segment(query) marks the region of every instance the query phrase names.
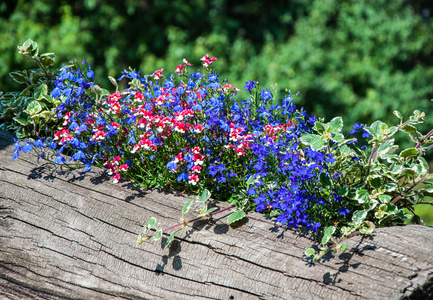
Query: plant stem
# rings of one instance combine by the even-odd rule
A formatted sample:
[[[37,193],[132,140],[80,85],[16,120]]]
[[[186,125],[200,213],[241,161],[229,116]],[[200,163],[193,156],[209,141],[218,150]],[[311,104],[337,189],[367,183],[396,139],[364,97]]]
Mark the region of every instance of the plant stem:
[[[215,215],[223,212],[236,207],[234,204],[228,207],[212,213],[210,214],[206,214],[190,220],[176,224],[161,231],[164,233],[170,230],[180,226],[184,226],[188,224],[199,220],[204,219],[208,217],[211,217]],[[153,235],[148,238],[151,238],[155,235]]]
[[[410,191],[417,185],[423,181],[433,176],[433,174],[429,174],[425,176],[417,182],[412,185],[407,191],[405,191],[406,193]],[[404,196],[400,195],[396,197],[389,203],[394,204],[399,200],[399,199],[403,197]]]
[[[422,140],[417,144],[415,148],[418,148],[425,143],[425,142],[433,133],[433,129],[431,130],[430,130]],[[431,148],[430,146],[429,148]]]

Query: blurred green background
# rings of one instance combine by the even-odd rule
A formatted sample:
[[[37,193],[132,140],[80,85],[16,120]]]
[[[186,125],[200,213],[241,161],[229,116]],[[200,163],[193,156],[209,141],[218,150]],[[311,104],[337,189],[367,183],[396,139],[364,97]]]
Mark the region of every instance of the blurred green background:
[[[199,59],[207,53],[218,58],[215,68],[221,79],[228,78],[236,87],[243,88],[246,80],[259,81],[262,88],[276,83],[281,96],[288,88],[292,93],[301,92],[295,99],[296,106],[306,108],[309,113],[324,117],[328,120],[342,114],[346,124],[346,132],[355,122],[366,123],[379,119],[385,122],[397,122],[392,112],[397,109],[407,118],[416,109],[426,112],[426,121],[422,130],[425,134],[433,125],[432,111],[433,83],[433,0],[294,0],[290,1],[274,0],[263,1],[255,0],[123,0],[101,1],[95,0],[79,1],[17,0],[0,2],[0,91],[10,91],[17,87],[7,73],[31,67],[31,63],[19,55],[16,46],[29,38],[37,42],[42,52],[56,52],[58,66],[72,59],[86,59],[95,71],[96,81],[103,87],[112,88],[106,76],[119,77],[122,70],[130,66],[149,74],[164,67],[169,75],[184,58],[193,63],[193,68],[200,68]],[[433,225],[433,208],[429,207],[421,213],[428,224]],[[428,158],[433,166],[431,154]]]

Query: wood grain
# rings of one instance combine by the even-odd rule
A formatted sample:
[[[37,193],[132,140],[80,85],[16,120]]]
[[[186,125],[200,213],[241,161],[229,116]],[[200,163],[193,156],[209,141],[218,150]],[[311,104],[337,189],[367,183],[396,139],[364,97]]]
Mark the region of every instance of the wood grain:
[[[324,261],[312,265],[303,255],[304,250],[316,244],[297,233],[274,224],[259,213],[249,213],[247,221],[228,227],[225,215],[209,221],[198,221],[180,234],[167,250],[162,249],[162,242],[136,245],[137,236],[150,217],[156,217],[159,226],[169,226],[179,222],[181,208],[189,198],[166,192],[138,190],[125,180],[115,186],[99,169],[85,174],[49,164],[38,165],[34,156],[22,153],[18,160],[12,161],[13,146],[12,135],[0,131],[0,298],[12,299],[258,299],[426,299],[433,296],[433,228],[421,226],[408,226],[379,229],[371,240],[357,236],[350,239],[348,253],[326,256]],[[228,207],[226,203],[212,202],[219,208]]]

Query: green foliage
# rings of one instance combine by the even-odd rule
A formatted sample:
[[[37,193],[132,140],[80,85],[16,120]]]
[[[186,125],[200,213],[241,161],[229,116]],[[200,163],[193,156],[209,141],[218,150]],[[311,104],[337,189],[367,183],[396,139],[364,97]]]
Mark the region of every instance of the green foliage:
[[[328,181],[321,180],[324,195],[336,192],[341,200],[341,204],[346,210],[333,226],[327,227],[322,237],[320,250],[317,254],[313,249],[308,249],[305,254],[313,257],[313,263],[319,259],[330,250],[346,249],[341,244],[337,243],[335,237],[346,238],[356,232],[366,235],[372,234],[375,228],[396,225],[402,225],[410,219],[412,224],[422,224],[422,219],[416,213],[414,209],[418,204],[426,204],[433,205],[433,175],[429,171],[429,167],[424,157],[427,151],[433,148],[433,129],[423,135],[417,128],[424,122],[425,114],[416,110],[408,121],[403,121],[402,114],[397,111],[393,114],[398,117],[399,123],[395,126],[391,126],[381,121],[375,121],[369,126],[359,126],[355,131],[360,129],[364,131],[363,136],[367,138],[368,145],[358,145],[356,138],[346,138],[340,133],[344,123],[341,118],[335,118],[328,123],[317,122],[314,128],[315,132],[301,137],[302,143],[306,146],[315,147],[327,155],[331,155],[336,160],[329,169],[327,175]],[[395,142],[394,135],[399,132],[403,132],[414,147],[405,148]],[[326,247],[328,243],[332,243],[331,248]]]
[[[197,197],[195,201],[200,203],[203,205],[201,209],[195,211],[195,213],[198,213],[198,217],[190,220],[186,220],[185,215],[188,211],[194,200],[195,199],[191,199],[187,201],[182,209],[182,215],[181,220],[182,222],[172,226],[165,229],[157,229],[156,224],[156,220],[153,216],[148,220],[148,225],[143,227],[144,239],[142,235],[138,235],[137,240],[138,247],[144,242],[151,239],[154,241],[156,241],[162,238],[163,233],[178,228],[170,234],[163,247],[163,249],[166,249],[174,239],[175,235],[180,231],[185,228],[188,224],[196,221],[211,217],[214,215],[224,212],[235,207],[235,204],[229,207],[218,211],[216,207],[208,209],[207,206],[207,202],[211,195],[208,190],[204,189]],[[229,224],[230,224],[245,217],[245,213],[243,210],[237,209],[229,216],[228,220]],[[151,234],[149,230],[156,230],[156,234]]]
[[[19,53],[33,60],[38,67],[37,69],[32,69],[12,72],[9,74],[14,81],[24,87],[19,91],[8,92],[0,94],[0,119],[4,123],[0,124],[0,128],[13,131],[20,137],[48,136],[53,134],[56,127],[62,122],[56,118],[56,108],[61,102],[50,96],[49,92],[53,86],[58,71],[51,69],[54,63],[55,57],[54,53],[49,53],[39,54],[39,48],[36,42],[29,39],[22,44],[18,46]]]

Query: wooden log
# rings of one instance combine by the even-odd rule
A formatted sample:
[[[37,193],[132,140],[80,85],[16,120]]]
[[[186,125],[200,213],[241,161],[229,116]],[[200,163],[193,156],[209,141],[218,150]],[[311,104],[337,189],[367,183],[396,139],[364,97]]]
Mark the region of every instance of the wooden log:
[[[246,221],[235,226],[228,226],[224,215],[209,221],[197,221],[178,236],[168,249],[162,250],[162,243],[145,243],[138,247],[136,243],[137,236],[150,217],[154,216],[162,228],[179,222],[180,210],[188,198],[165,192],[137,190],[131,183],[123,181],[116,185],[106,178],[100,169],[85,174],[49,164],[37,165],[35,156],[21,154],[20,159],[12,161],[13,147],[12,135],[0,131],[0,296],[7,299],[316,299],[426,299],[433,296],[433,228],[422,226],[409,226],[378,229],[372,238],[353,237],[348,241],[349,247],[347,253],[325,256],[324,260],[313,265],[304,256],[304,250],[315,245],[313,241],[273,223],[259,213],[249,213]],[[226,203],[213,202],[220,208],[228,207]]]

